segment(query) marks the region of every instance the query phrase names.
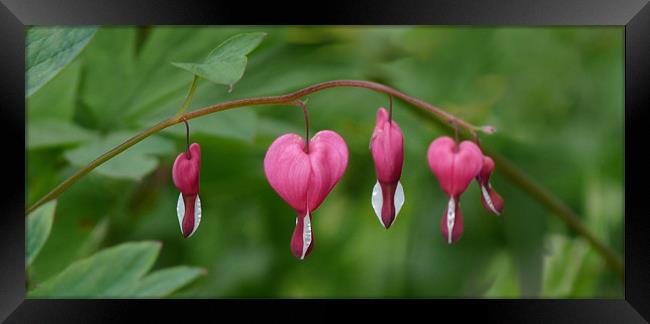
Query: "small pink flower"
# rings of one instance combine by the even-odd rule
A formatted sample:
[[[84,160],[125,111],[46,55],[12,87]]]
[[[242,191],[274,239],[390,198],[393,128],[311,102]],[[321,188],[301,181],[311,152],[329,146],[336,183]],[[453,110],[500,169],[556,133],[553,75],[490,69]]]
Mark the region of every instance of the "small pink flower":
[[[482,169],[476,179],[479,184],[481,191],[481,197],[482,203],[485,209],[493,214],[498,215],[502,212],[504,204],[502,197],[493,189],[489,181],[489,179],[495,167],[493,159],[487,156],[484,156]]]
[[[382,106],[377,113],[377,122],[371,139],[370,148],[373,158],[378,181],[374,187],[372,194],[372,204],[375,212],[381,224],[387,229],[392,225],[404,202],[404,195],[403,188],[399,180],[401,176],[404,156],[404,141],[402,133],[397,123],[389,120],[388,112]]]
[[[292,254],[299,259],[303,259],[311,253],[314,241],[311,223],[313,212],[317,209],[345,172],[348,161],[348,148],[343,139],[333,131],[325,130],[314,135],[310,141],[306,152],[305,142],[303,138],[296,134],[286,134],[276,139],[269,148],[265,156],[264,165],[265,174],[270,184],[280,197],[288,203],[297,213],[296,224],[291,243]]]
[[[173,181],[175,185],[181,192],[178,199],[177,206],[177,214],[182,233],[186,239],[195,233],[198,227],[201,219],[201,202],[198,195],[199,191],[200,157],[200,146],[196,142],[190,145],[188,152],[183,152],[178,155],[174,163],[172,171]]]
[[[448,204],[444,215],[441,222],[441,230],[444,236],[450,244],[458,240],[462,234],[463,230],[463,225],[462,216],[459,206],[459,199],[461,194],[465,191],[472,180],[477,177],[483,166],[483,155],[480,149],[475,143],[468,141],[464,141],[457,145],[455,141],[449,137],[443,136],[433,141],[430,145],[428,151],[428,161],[431,169],[437,178],[441,187],[445,192],[449,198]]]

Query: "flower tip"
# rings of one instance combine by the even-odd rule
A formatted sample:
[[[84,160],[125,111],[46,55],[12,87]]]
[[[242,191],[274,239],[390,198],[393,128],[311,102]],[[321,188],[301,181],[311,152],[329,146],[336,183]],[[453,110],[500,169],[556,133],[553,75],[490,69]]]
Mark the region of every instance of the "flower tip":
[[[441,220],[441,232],[444,238],[448,244],[454,243],[460,239],[463,233],[464,228],[462,215],[458,203],[457,198],[451,197],[449,201],[444,215]]]
[[[484,208],[489,212],[497,216],[501,214],[503,210],[504,204],[503,198],[488,184],[487,186],[483,185],[481,187],[481,200]]]
[[[309,212],[308,212],[303,216],[298,215],[296,221],[296,226],[293,233],[291,243],[291,251],[294,257],[300,260],[304,260],[308,256],[309,256],[313,248],[313,235],[311,221],[311,216]]]
[[[177,215],[182,235],[186,239],[193,235],[197,230],[201,220],[202,210],[200,197],[198,195],[194,196],[189,196],[185,197],[182,193],[179,196],[177,204]]]
[[[404,189],[399,181],[395,184],[380,184],[378,180],[373,189],[371,203],[374,211],[381,225],[387,230],[395,221],[404,203]]]
[[[482,132],[489,135],[493,134],[497,131],[495,127],[490,125],[485,125],[487,126],[482,126],[481,129]]]

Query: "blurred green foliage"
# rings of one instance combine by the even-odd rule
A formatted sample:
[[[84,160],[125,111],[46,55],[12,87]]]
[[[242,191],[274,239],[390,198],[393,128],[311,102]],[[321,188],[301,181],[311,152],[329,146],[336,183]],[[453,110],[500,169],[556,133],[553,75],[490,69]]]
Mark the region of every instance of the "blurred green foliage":
[[[407,200],[395,224],[387,232],[378,222],[370,204],[371,191],[376,179],[368,147],[377,107],[389,104],[386,96],[362,89],[335,88],[308,96],[312,130],[332,129],[342,134],[350,148],[350,162],[346,174],[313,217],[315,248],[308,260],[295,261],[288,246],[295,221],[294,212],[275,193],[263,177],[263,156],[274,138],[286,132],[304,133],[303,115],[296,107],[267,106],[222,112],[191,121],[192,139],[202,147],[201,194],[203,217],[198,231],[189,239],[182,239],[175,211],[177,192],[171,181],[171,164],[186,142],[182,123],[143,141],[82,179],[59,198],[51,236],[29,269],[31,287],[52,278],[74,262],[104,248],[130,241],[156,240],[164,243],[153,270],[184,265],[203,268],[208,272],[172,296],[181,297],[598,297],[623,297],[623,284],[592,248],[543,207],[499,174],[498,168],[491,181],[506,201],[503,216],[493,217],[482,209],[477,185],[472,184],[462,198],[465,230],[462,240],[450,247],[441,236],[439,226],[446,200],[426,163],[426,146],[443,132],[409,106],[396,100],[393,115],[405,134],[404,190]],[[154,27],[101,27],[85,49],[53,79],[27,100],[27,202],[33,203],[77,169],[113,145],[177,112],[192,81],[192,74],[173,66],[170,62],[199,62],[223,40],[238,33],[264,32],[269,35],[249,57],[245,74],[229,94],[227,87],[201,80],[190,109],[243,97],[282,94],[321,81],[336,79],[364,79],[384,83],[445,109],[473,123],[495,125],[499,132],[482,138],[481,144],[501,153],[566,202],[606,245],[623,255],[623,29],[619,27],[491,28],[460,27],[296,27],[284,28]]]

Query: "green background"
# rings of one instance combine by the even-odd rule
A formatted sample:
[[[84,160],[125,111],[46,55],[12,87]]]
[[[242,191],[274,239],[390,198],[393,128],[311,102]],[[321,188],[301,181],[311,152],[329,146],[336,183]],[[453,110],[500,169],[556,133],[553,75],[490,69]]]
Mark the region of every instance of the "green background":
[[[315,244],[312,255],[303,261],[295,260],[288,249],[296,217],[294,211],[274,193],[263,175],[263,157],[270,143],[280,135],[292,131],[304,136],[303,114],[296,106],[265,106],[227,111],[190,121],[192,141],[202,144],[201,194],[203,216],[200,227],[190,239],[182,239],[175,211],[178,193],[171,180],[171,164],[185,146],[184,125],[176,125],[140,143],[79,181],[59,198],[51,236],[28,271],[31,288],[98,249],[129,241],[155,240],[163,243],[154,269],[183,265],[205,268],[206,274],[172,295],[179,297],[588,297],[622,298],[623,283],[584,239],[577,236],[552,213],[496,171],[491,182],[505,200],[505,212],[498,218],[483,211],[477,184],[472,184],[461,199],[466,231],[459,243],[449,246],[442,237],[439,226],[446,200],[427,164],[426,151],[431,140],[448,133],[400,101],[394,101],[394,118],[404,131],[405,159],[402,180],[407,200],[395,224],[387,231],[379,223],[369,202],[376,179],[368,147],[377,108],[389,105],[387,96],[364,89],[336,88],[309,95],[311,131],[334,129],[346,140],[351,154],[346,174],[313,216]],[[201,61],[216,45],[238,32],[264,31],[269,35],[249,57],[246,73],[233,89],[202,80],[189,110],[242,97],[283,94],[311,84],[334,79],[364,79],[383,83],[440,107],[474,124],[496,126],[498,133],[480,138],[482,145],[502,154],[569,205],[596,236],[619,255],[623,256],[623,28],[580,27],[526,28],[392,27],[381,28],[333,27],[249,28],[163,27],[101,27],[83,51],[65,68],[27,100],[27,204],[31,204],[79,168],[123,140],[178,111],[193,76],[169,63]]]

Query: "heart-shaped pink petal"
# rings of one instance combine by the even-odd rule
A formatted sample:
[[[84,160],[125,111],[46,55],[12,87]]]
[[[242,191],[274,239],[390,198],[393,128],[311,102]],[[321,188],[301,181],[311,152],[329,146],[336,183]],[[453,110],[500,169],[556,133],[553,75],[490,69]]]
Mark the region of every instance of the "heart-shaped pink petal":
[[[388,113],[384,108],[380,108],[377,113],[377,123],[371,139],[370,149],[372,154],[375,166],[377,177],[380,182],[389,183],[398,182],[401,176],[404,157],[403,136],[401,130],[396,122],[388,122]]]
[[[183,152],[178,155],[173,165],[172,172],[172,176],[174,184],[182,193],[187,195],[198,194],[199,190],[200,159],[200,147],[198,143],[192,143],[189,148],[189,152]]]
[[[427,156],[430,168],[436,176],[442,189],[446,192],[448,196],[457,196],[464,192],[469,184],[480,172],[483,164],[483,155],[479,147],[474,143],[470,141],[464,141],[457,145],[454,140],[446,136],[442,136],[432,142],[429,147]]]
[[[312,212],[316,210],[343,175],[347,167],[348,159],[348,149],[343,139],[333,131],[325,130],[314,135],[309,144],[309,152],[305,152],[305,144],[303,138],[296,134],[285,134],[274,141],[268,150],[264,162],[264,168],[267,179],[276,192],[294,209],[302,215],[308,211]]]

